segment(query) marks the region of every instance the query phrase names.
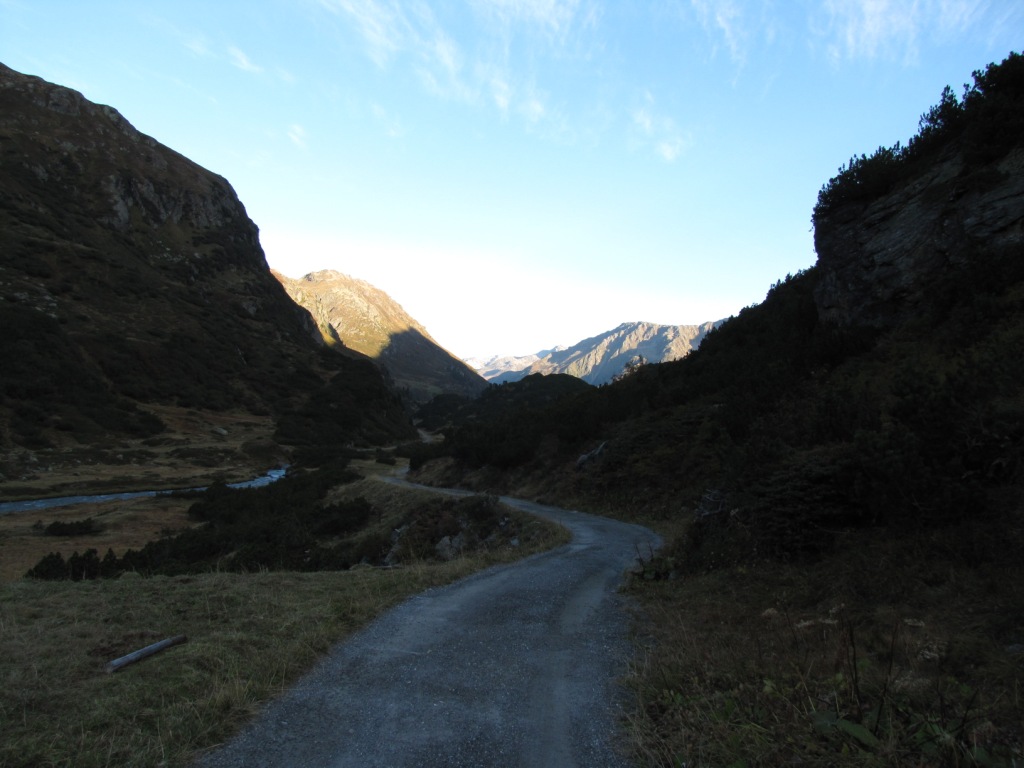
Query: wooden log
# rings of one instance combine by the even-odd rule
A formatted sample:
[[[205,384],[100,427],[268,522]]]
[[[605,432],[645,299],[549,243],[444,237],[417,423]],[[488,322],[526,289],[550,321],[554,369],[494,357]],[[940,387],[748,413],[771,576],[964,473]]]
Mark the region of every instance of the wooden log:
[[[187,642],[187,635],[180,635],[162,640],[128,654],[112,661],[106,665],[105,670],[108,674],[115,672],[131,664],[141,660],[173,646]]]

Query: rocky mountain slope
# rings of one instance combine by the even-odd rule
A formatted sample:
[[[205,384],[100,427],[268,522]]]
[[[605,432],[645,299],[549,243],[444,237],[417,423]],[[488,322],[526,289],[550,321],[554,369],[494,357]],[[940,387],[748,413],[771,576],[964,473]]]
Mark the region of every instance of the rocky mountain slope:
[[[492,359],[478,372],[494,384],[519,380],[535,373],[548,374],[561,373],[574,376],[596,386],[607,383],[621,375],[627,367],[649,363],[658,363],[681,359],[697,348],[708,332],[719,325],[722,321],[691,325],[662,325],[644,322],[624,323],[614,329],[579,342],[568,348],[559,347],[530,356]]]
[[[327,343],[337,340],[347,347],[374,359],[386,370],[397,386],[415,402],[425,402],[438,394],[477,395],[486,385],[485,381],[465,364],[443,349],[417,321],[386,293],[368,283],[336,271],[326,270],[308,274],[297,280],[274,272],[275,276],[295,302],[310,311]]]
[[[952,272],[972,268],[972,259],[981,247],[992,252],[1021,247],[1024,204],[1024,149],[1017,147],[989,163],[973,164],[964,152],[949,148],[914,175],[885,194],[820,211],[815,220],[815,245],[822,279],[814,295],[823,320],[841,325],[889,328],[918,314],[936,284]]]
[[[185,413],[244,413],[265,418],[269,434],[287,423],[288,441],[301,443],[309,398],[329,390],[339,402],[338,440],[387,439],[410,428],[399,403],[372,362],[350,350],[344,355],[327,348],[309,313],[295,305],[268,270],[255,227],[228,182],[134,129],[114,108],[91,103],[78,92],[0,66],[0,340],[0,365],[3,371],[0,407],[0,475],[16,480],[36,473],[28,465],[56,468],[90,461],[69,455],[127,439],[150,440],[150,455]],[[186,465],[188,446],[173,447]]]

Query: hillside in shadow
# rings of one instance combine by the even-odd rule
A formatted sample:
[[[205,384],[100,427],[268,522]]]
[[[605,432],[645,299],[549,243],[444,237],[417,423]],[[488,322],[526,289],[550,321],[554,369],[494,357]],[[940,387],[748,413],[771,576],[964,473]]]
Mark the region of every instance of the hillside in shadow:
[[[650,643],[634,678],[637,749],[651,765],[1018,765],[1023,756],[1020,691],[1024,673],[1024,317],[1024,57],[1015,55],[978,73],[960,100],[948,88],[911,143],[852,158],[822,189],[814,215],[817,264],[772,286],[763,302],[728,320],[683,361],[641,367],[620,382],[492,416],[448,419],[443,441],[413,453],[414,477],[504,492],[648,522],[669,536],[662,552],[639,552],[632,592],[648,607]]]

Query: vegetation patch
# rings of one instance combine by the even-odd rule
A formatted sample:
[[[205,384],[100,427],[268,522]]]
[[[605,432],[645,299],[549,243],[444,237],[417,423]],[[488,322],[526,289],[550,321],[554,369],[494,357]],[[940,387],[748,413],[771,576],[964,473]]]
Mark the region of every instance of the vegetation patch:
[[[256,569],[244,574],[221,571],[146,577],[127,572],[118,578],[78,581],[21,580],[0,586],[0,674],[7,683],[0,692],[0,718],[4,723],[4,738],[0,744],[0,765],[22,768],[44,765],[105,766],[188,766],[200,751],[224,742],[268,700],[289,686],[335,643],[404,598],[494,564],[507,562],[565,542],[568,536],[563,528],[505,509],[506,526],[518,532],[519,544],[464,549],[448,560],[425,546],[426,560],[407,558],[397,567],[305,573]],[[472,520],[480,519],[463,505],[490,507],[489,500],[460,502],[368,478],[332,487],[325,495],[326,507],[345,509],[358,497],[372,510],[369,533],[392,532],[396,521],[410,521],[420,509],[425,522],[449,502]],[[185,634],[188,642],[112,675],[104,674],[105,663],[160,639]]]
[[[647,765],[670,766],[1014,766],[1024,758],[1024,703],[1020,695],[1024,658],[1024,569],[1018,556],[1024,541],[1019,523],[1013,538],[987,547],[987,563],[979,566],[970,555],[981,543],[982,533],[966,529],[932,532],[912,544],[876,534],[851,536],[840,553],[812,566],[772,565],[724,568],[701,576],[635,580],[629,592],[639,598],[647,614],[645,652],[633,671],[635,707],[630,717],[638,757]]]
[[[188,513],[194,525],[117,555],[111,547],[103,556],[95,547],[69,554],[51,551],[28,571],[28,577],[48,580],[112,578],[128,572],[150,575],[175,575],[223,570],[250,572],[268,570],[318,571],[348,569],[355,565],[391,566],[421,560],[449,560],[464,553],[517,547],[532,540],[541,529],[522,516],[513,516],[493,497],[451,498],[429,493],[413,506],[376,505],[363,496],[342,490],[363,478],[340,463],[258,488],[233,489],[219,484],[204,491],[184,494],[196,498]],[[91,522],[55,522],[63,536],[82,535]],[[382,481],[372,480],[357,487],[372,494]]]
[[[63,537],[76,536],[82,536],[96,534],[102,530],[95,519],[90,517],[84,519],[65,522],[63,521],[54,521],[47,525],[43,529],[43,534],[47,536]]]

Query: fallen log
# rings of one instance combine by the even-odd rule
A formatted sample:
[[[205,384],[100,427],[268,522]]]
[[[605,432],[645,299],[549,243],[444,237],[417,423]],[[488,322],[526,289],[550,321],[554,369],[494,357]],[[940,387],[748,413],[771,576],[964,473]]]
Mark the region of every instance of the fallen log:
[[[185,643],[188,639],[186,635],[180,635],[162,640],[128,654],[112,661],[106,665],[105,670],[108,674],[115,672],[131,664],[141,660],[173,646]]]

